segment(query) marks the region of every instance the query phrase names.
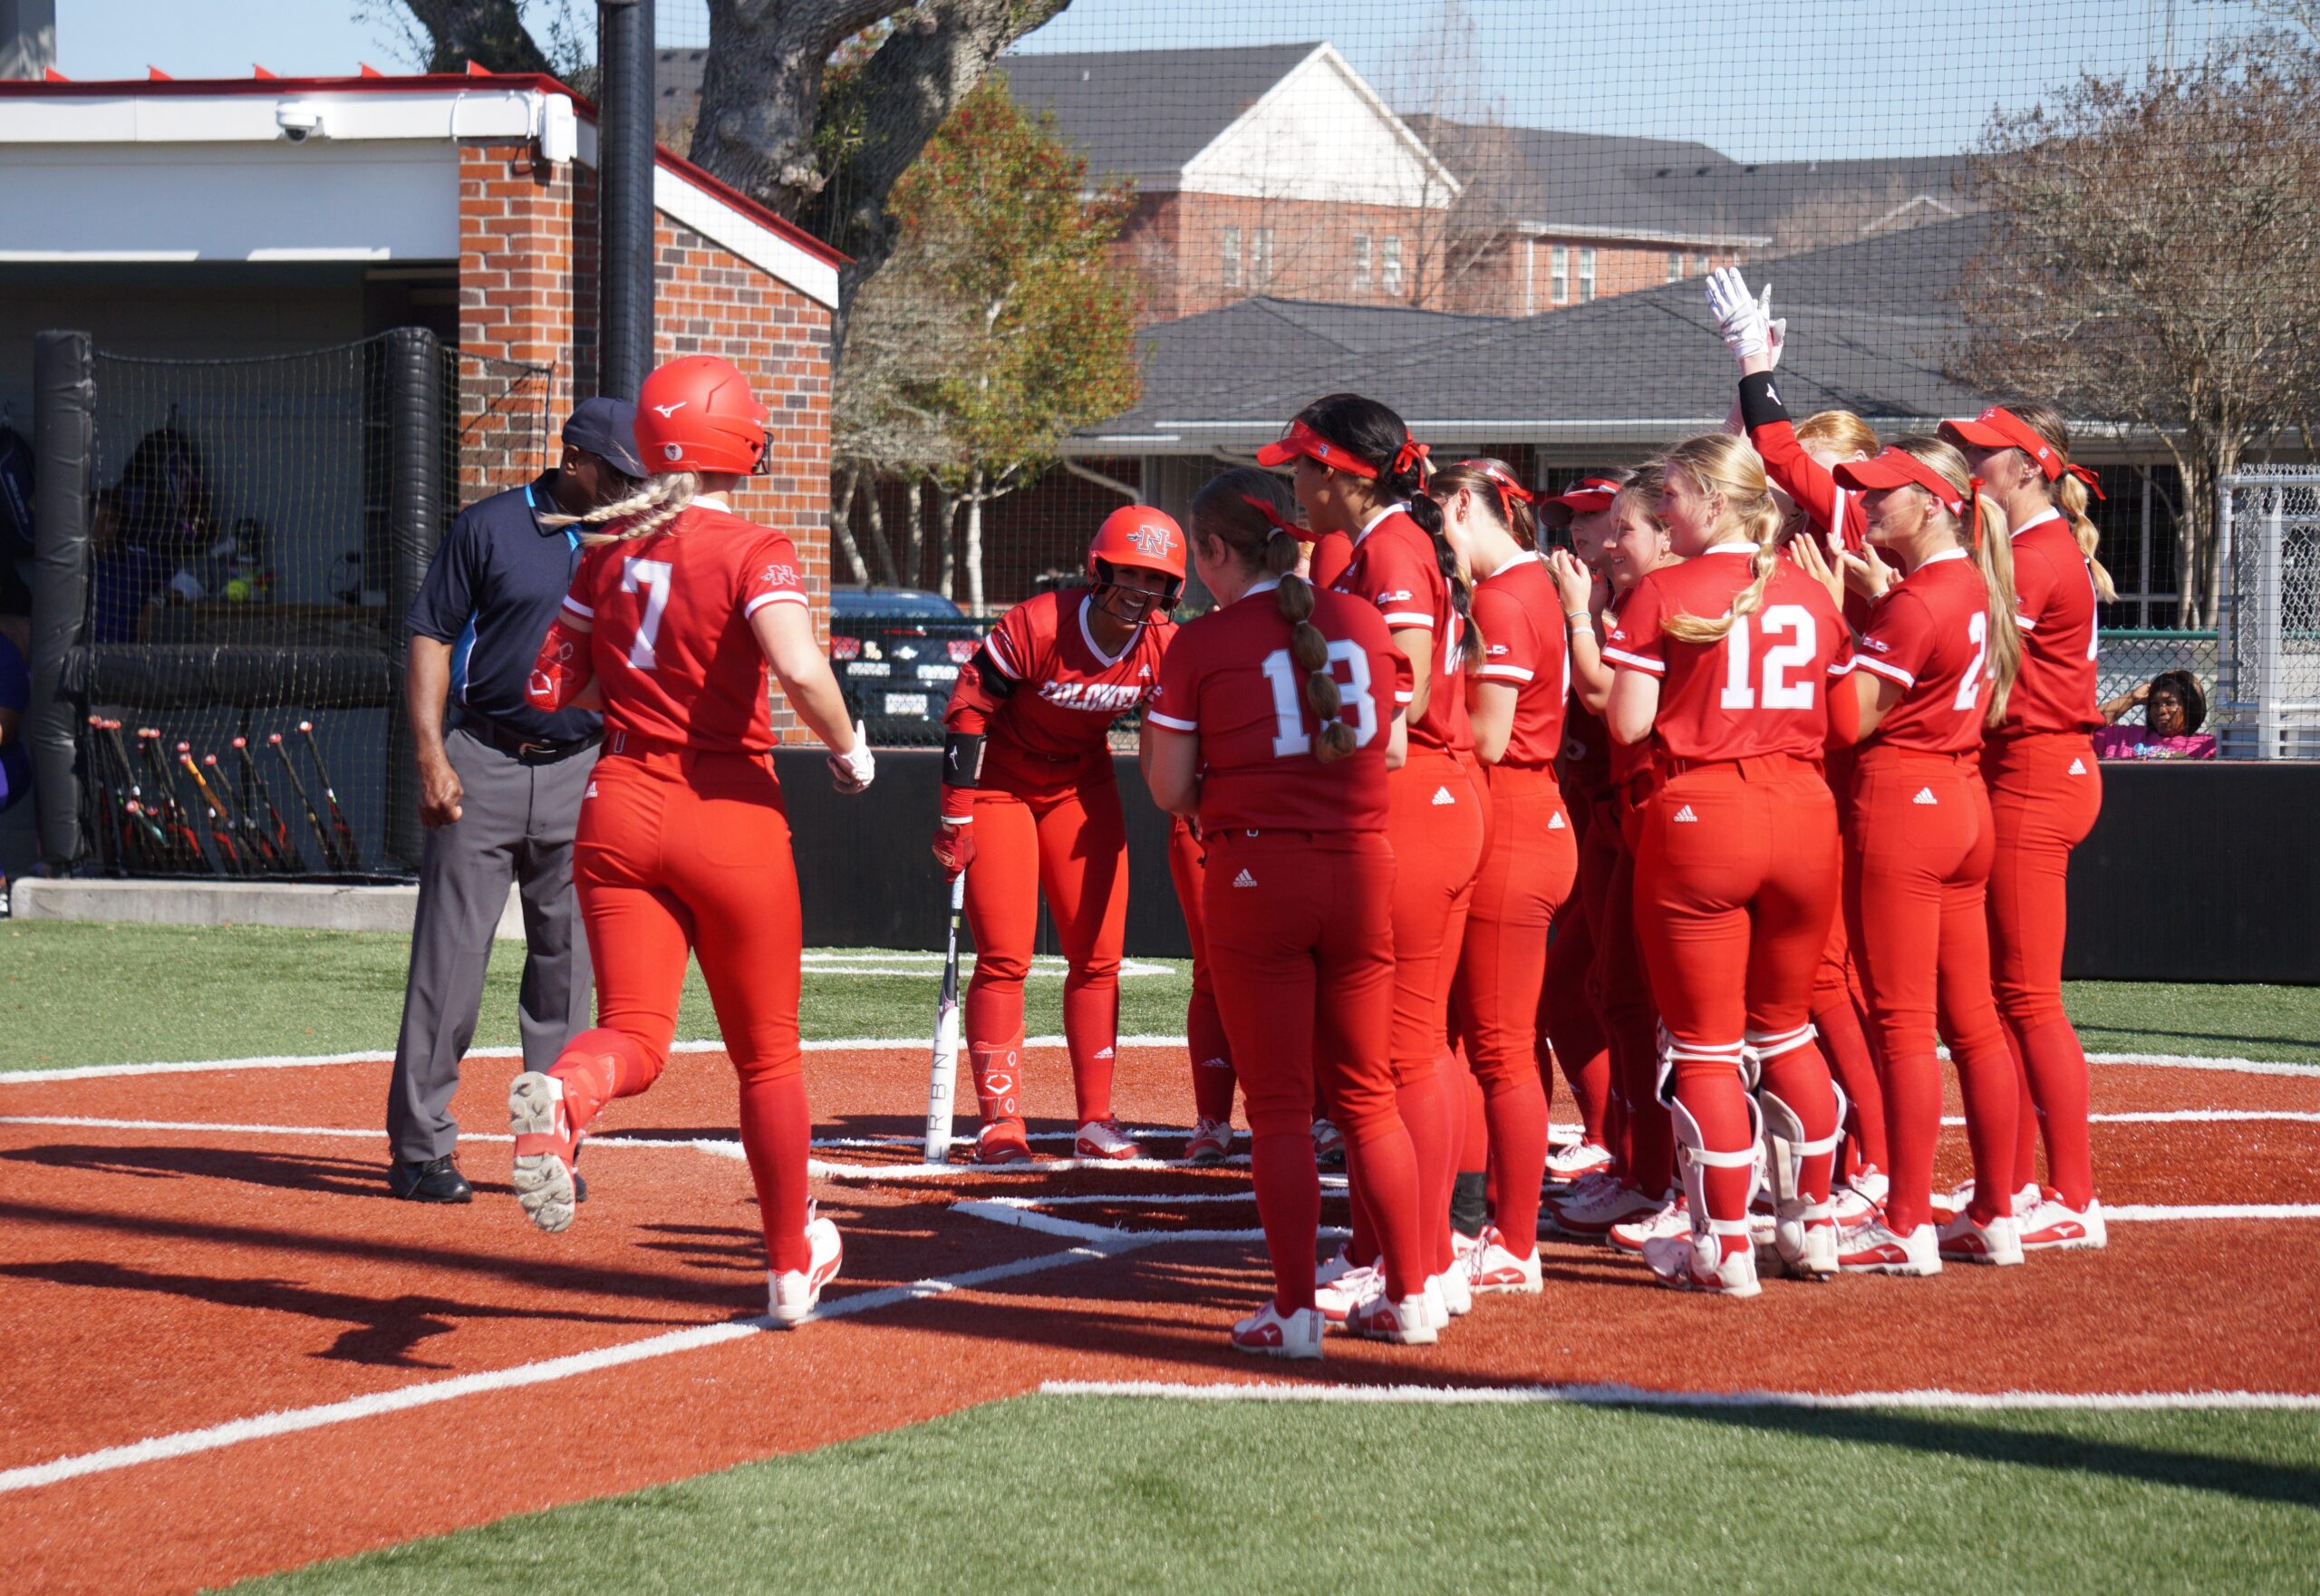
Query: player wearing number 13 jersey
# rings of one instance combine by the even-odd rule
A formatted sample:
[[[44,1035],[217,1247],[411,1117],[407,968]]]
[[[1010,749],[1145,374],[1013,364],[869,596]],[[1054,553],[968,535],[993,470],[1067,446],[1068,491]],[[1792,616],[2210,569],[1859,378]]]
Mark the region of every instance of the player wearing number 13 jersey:
[[[1776,1246],[1789,1267],[1818,1276],[1836,1270],[1836,1235],[1828,1195],[1841,1108],[1808,1017],[1814,973],[1836,905],[1839,862],[1834,804],[1822,774],[1829,680],[1851,669],[1849,636],[1830,593],[1778,552],[1782,517],[1754,452],[1741,440],[1712,434],[1681,443],[1668,454],[1660,509],[1681,564],[1651,571],[1627,595],[1603,650],[1616,670],[1606,721],[1619,742],[1654,741],[1655,759],[1636,849],[1636,928],[1665,1030],[1660,1093],[1669,1106],[1692,1233],[1647,1241],[1644,1255],[1663,1283],[1743,1297],[1759,1291],[1748,1222],[1759,1109],[1775,1150]]]
[[[1401,1341],[1432,1341],[1416,1153],[1399,1111],[1387,1042],[1395,1000],[1391,911],[1397,860],[1389,839],[1388,758],[1401,747],[1411,670],[1373,605],[1343,594],[1318,593],[1296,576],[1295,510],[1276,477],[1245,469],[1225,473],[1196,497],[1191,516],[1195,567],[1221,607],[1187,625],[1167,655],[1145,731],[1145,769],[1155,799],[1179,815],[1196,810],[1209,849],[1203,910],[1219,1002],[1246,1096],[1255,1189],[1276,1282],[1271,1301],[1233,1330],[1236,1348],[1281,1357],[1319,1358],[1322,1340],[1313,1262],[1320,1197],[1309,1124],[1316,1089],[1347,1140],[1348,1174],[1378,1229],[1383,1273],[1344,1316],[1349,1329]]]
[[[763,461],[766,416],[732,365],[697,355],[662,365],[642,384],[635,422],[640,458],[655,472],[636,495],[584,517],[592,533],[568,596],[536,659],[527,697],[544,711],[599,692],[608,733],[578,820],[574,872],[597,982],[598,1025],[573,1038],[549,1072],[519,1074],[510,1090],[516,1191],[526,1212],[543,1230],[560,1231],[573,1220],[571,1166],[581,1133],[609,1100],[645,1091],[667,1062],[689,952],[697,953],[740,1086],[739,1120],[770,1262],[769,1310],[777,1323],[795,1324],[808,1316],[842,1257],[835,1225],[813,1217],[806,1180],[810,1124],[800,1066],[801,922],[789,832],[773,768],[766,679],[769,663],[796,714],[826,742],[841,791],[865,788],[874,769],[813,632],[789,538],[733,516],[723,498]]]

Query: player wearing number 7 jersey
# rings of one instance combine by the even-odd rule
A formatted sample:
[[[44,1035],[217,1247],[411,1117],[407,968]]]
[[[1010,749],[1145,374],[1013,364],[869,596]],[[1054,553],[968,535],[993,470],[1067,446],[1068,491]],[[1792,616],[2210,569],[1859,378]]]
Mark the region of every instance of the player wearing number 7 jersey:
[[[840,790],[866,788],[874,767],[814,634],[791,539],[731,514],[725,498],[765,458],[765,415],[740,372],[720,359],[693,355],[661,366],[642,384],[635,423],[640,459],[655,473],[637,495],[585,517],[588,544],[561,614],[542,643],[527,696],[543,711],[600,695],[608,735],[582,807],[575,843],[575,882],[598,982],[598,1026],[574,1037],[548,1072],[517,1075],[510,1092],[515,1188],[524,1210],[542,1230],[561,1231],[573,1220],[571,1166],[581,1134],[608,1101],[649,1088],[667,1062],[689,952],[697,953],[740,1086],[739,1122],[770,1262],[768,1311],[783,1326],[807,1318],[843,1253],[834,1224],[813,1216],[806,1176],[811,1128],[800,1065],[801,921],[788,825],[769,755],[768,663],[797,715],[826,744]]]
[[[1319,1358],[1322,1330],[1312,1268],[1320,1198],[1310,1125],[1316,1088],[1347,1142],[1349,1182],[1362,1193],[1383,1250],[1382,1279],[1345,1314],[1352,1331],[1409,1343],[1434,1340],[1416,1154],[1399,1111],[1387,1040],[1396,999],[1391,917],[1397,860],[1388,840],[1387,765],[1403,752],[1411,672],[1373,605],[1296,578],[1294,508],[1276,477],[1246,468],[1220,476],[1194,499],[1192,515],[1193,561],[1220,607],[1188,624],[1167,655],[1145,730],[1145,769],[1155,799],[1178,815],[1197,811],[1209,850],[1204,883],[1205,936],[1223,1016],[1246,1097],[1256,1195],[1276,1282],[1272,1300],[1232,1331],[1236,1349],[1279,1357]]]
[[[1759,1111],[1774,1146],[1777,1252],[1791,1269],[1817,1276],[1835,1272],[1836,1240],[1828,1192],[1842,1108],[1808,1016],[1814,972],[1836,905],[1839,862],[1834,806],[1819,764],[1828,729],[1827,682],[1851,669],[1850,638],[1829,593],[1777,551],[1782,517],[1753,449],[1724,434],[1688,439],[1667,455],[1660,512],[1682,564],[1649,572],[1627,596],[1603,649],[1616,672],[1605,720],[1619,742],[1657,745],[1636,849],[1636,929],[1662,1019],[1661,1098],[1669,1104],[1691,1233],[1647,1241],[1644,1256],[1664,1284],[1746,1297],[1760,1291],[1748,1224]]]

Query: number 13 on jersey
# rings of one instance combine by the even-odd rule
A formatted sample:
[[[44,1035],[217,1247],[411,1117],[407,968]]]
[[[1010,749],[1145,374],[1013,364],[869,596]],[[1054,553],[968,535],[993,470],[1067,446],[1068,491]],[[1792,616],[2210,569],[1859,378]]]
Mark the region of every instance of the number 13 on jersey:
[[[1307,711],[1300,672],[1287,648],[1274,650],[1263,661],[1262,669],[1271,690],[1277,721],[1271,753],[1278,759],[1311,753],[1311,737],[1305,728]],[[1328,643],[1328,662],[1332,671],[1341,663],[1346,666],[1348,679],[1339,682],[1343,715],[1354,727],[1358,747],[1367,747],[1378,729],[1368,657],[1359,643],[1349,640],[1333,640]]]

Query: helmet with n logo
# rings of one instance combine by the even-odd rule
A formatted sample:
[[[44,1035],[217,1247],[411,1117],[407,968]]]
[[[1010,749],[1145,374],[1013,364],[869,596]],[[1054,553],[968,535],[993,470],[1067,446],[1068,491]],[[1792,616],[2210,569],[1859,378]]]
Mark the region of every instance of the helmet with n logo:
[[[1088,557],[1088,575],[1097,589],[1097,604],[1118,619],[1136,624],[1165,617],[1179,600],[1185,582],[1187,545],[1183,530],[1173,517],[1151,506],[1133,505],[1116,510],[1105,519],[1091,543]],[[1165,580],[1159,592],[1122,586],[1118,575],[1128,568],[1154,572]]]
[[[650,473],[761,473],[766,469],[767,410],[756,401],[743,374],[727,361],[709,355],[691,355],[671,361],[652,372],[640,387],[633,430],[640,460]]]

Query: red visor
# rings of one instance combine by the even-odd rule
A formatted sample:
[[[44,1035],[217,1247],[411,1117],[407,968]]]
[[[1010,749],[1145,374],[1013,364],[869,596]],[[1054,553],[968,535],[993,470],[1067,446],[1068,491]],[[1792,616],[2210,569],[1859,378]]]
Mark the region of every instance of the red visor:
[[[1609,508],[1619,490],[1621,485],[1612,478],[1590,476],[1582,479],[1561,494],[1549,496],[1540,502],[1561,506],[1575,513],[1593,513]]]
[[[1944,421],[1938,429],[1941,438],[1956,445],[1986,449],[2019,449],[2035,461],[2048,481],[2054,481],[2066,472],[2082,481],[2099,499],[2104,498],[2095,473],[2088,468],[2068,464],[2047,440],[2004,407],[1991,406],[1972,421]]]
[[[1286,434],[1279,440],[1261,446],[1256,456],[1259,464],[1270,468],[1281,466],[1301,455],[1312,459],[1321,465],[1372,480],[1379,474],[1377,467],[1325,439],[1301,421],[1292,422]]]
[[[1846,461],[1834,466],[1832,474],[1839,486],[1856,490],[1883,490],[1912,484],[1925,488],[1954,517],[1963,517],[1967,506],[1957,488],[1924,462],[1902,450],[1890,446],[1870,461]]]

